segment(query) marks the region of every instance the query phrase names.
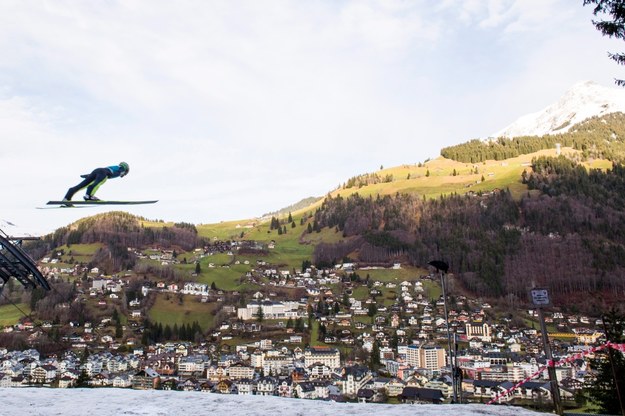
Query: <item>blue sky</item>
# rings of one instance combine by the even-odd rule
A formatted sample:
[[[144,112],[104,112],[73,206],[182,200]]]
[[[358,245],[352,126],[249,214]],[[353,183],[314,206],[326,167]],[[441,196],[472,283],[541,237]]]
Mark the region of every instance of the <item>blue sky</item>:
[[[438,156],[440,148],[488,135],[505,127],[520,116],[547,107],[578,81],[592,80],[609,87],[624,70],[607,58],[607,52],[625,50],[621,43],[602,37],[592,24],[592,9],[570,0],[316,1],[175,1],[153,0],[84,2],[15,0],[0,2],[0,134],[2,141],[3,202],[0,217],[35,235],[53,231],[97,210],[35,210],[48,200],[61,198],[67,189],[93,168],[127,161],[132,171],[126,178],[108,181],[97,193],[102,199],[160,199],[159,204],[133,208],[127,211],[153,219],[202,223],[251,218],[286,206],[308,196],[321,196],[352,176],[395,165],[414,163]]]

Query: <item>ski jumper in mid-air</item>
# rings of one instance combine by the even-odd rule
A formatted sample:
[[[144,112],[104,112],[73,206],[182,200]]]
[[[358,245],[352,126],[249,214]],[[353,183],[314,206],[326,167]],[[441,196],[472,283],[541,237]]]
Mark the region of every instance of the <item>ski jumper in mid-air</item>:
[[[112,178],[123,177],[129,173],[129,166],[126,162],[122,162],[117,165],[106,167],[96,168],[90,174],[81,175],[81,177],[85,179],[75,186],[70,188],[67,192],[63,200],[64,201],[70,201],[76,192],[86,187],[86,195],[83,197],[85,201],[99,201],[99,199],[94,195],[99,188],[107,179]]]

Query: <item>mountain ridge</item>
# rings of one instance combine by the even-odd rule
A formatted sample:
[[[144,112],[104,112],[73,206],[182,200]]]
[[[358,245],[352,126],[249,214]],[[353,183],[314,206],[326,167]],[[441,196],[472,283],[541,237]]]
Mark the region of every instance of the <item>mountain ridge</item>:
[[[605,87],[593,81],[580,81],[567,90],[559,99],[542,110],[519,117],[516,121],[484,140],[484,142],[490,142],[499,137],[511,138],[516,137],[545,136],[569,133],[574,126],[578,126],[594,118],[601,118],[609,114],[620,113],[625,113],[625,89]],[[319,205],[319,199],[307,207],[301,205],[301,201],[286,208],[279,209],[267,215],[277,215],[284,214],[288,211],[294,211],[308,210]],[[383,176],[389,172],[397,177],[399,167],[384,169],[377,174]],[[334,195],[345,191],[345,187],[327,192]],[[426,173],[429,160],[418,164]],[[377,173],[366,173],[357,176],[354,178],[368,177]],[[449,159],[444,153],[445,147],[441,151],[441,155]],[[314,199],[309,197],[304,201]],[[467,162],[463,160],[456,160],[460,162]],[[501,159],[493,158],[495,160],[501,161]],[[478,186],[479,190],[484,186]]]
[[[617,112],[625,112],[625,89],[609,88],[592,81],[582,81],[575,84],[568,90],[554,103],[539,111],[524,115],[509,125],[491,135],[489,139],[501,137],[539,136],[549,134],[555,134],[567,132],[572,126],[590,118],[594,116],[600,116]]]

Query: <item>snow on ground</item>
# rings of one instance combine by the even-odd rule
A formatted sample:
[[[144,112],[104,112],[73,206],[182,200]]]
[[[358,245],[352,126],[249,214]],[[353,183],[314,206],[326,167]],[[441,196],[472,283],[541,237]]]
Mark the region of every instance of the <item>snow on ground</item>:
[[[338,415],[344,416],[355,415],[380,416],[425,416],[451,414],[455,416],[527,416],[544,414],[517,407],[475,404],[463,405],[407,405],[339,403],[274,397],[226,395],[196,392],[186,392],[151,390],[145,391],[111,388],[80,389],[22,388],[0,388],[0,413],[4,415],[59,416],[87,415],[92,416],[116,415],[143,416],[207,415],[250,416],[315,416]]]
[[[611,88],[605,87],[591,81],[587,81],[576,84],[569,90],[555,103],[540,111],[523,116],[510,125],[491,136],[495,138],[500,137],[539,136],[546,134],[553,134],[566,132],[574,125],[594,116],[599,116],[616,112],[625,112],[625,90],[621,88]]]

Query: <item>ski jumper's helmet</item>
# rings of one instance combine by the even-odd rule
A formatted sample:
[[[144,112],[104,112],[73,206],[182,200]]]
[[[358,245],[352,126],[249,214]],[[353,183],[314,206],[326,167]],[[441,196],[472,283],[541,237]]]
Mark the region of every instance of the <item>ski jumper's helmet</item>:
[[[120,162],[119,164],[120,168],[124,171],[122,175],[120,176],[124,176],[129,173],[129,167],[128,163],[124,162]]]

